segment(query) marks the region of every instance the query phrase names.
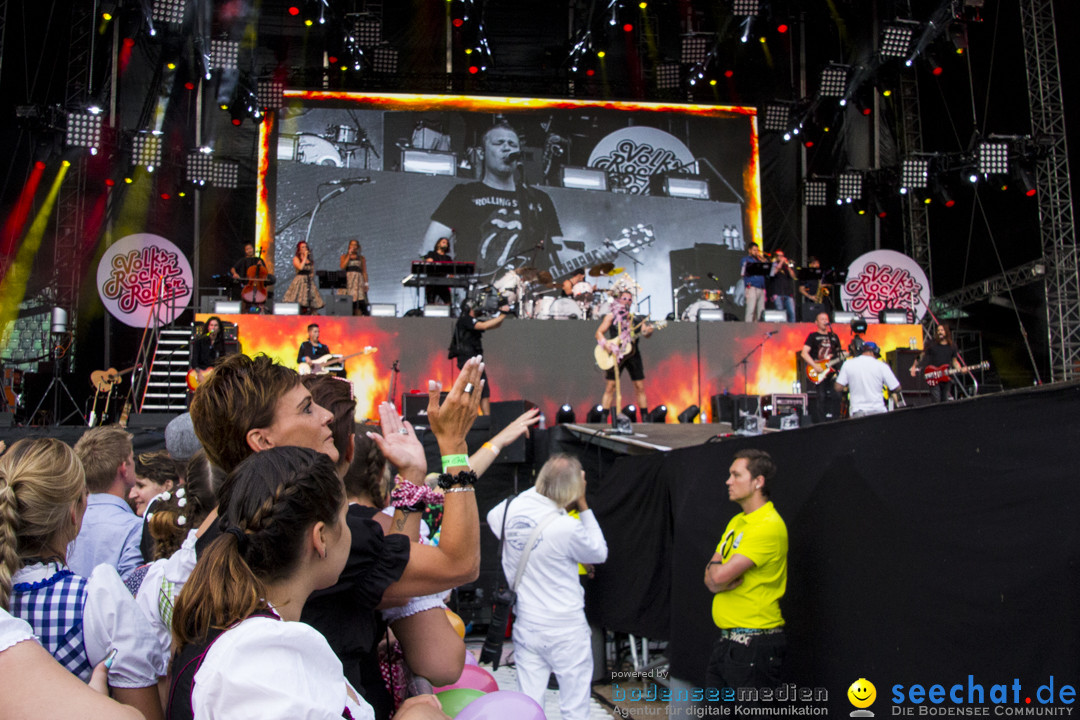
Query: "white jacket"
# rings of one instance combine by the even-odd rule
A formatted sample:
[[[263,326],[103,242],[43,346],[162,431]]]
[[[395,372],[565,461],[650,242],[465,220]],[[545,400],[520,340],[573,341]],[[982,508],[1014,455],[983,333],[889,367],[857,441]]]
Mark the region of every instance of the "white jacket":
[[[559,516],[544,528],[535,543],[517,590],[516,615],[523,620],[540,625],[561,625],[583,618],[584,592],[579,580],[578,563],[601,563],[607,559],[607,546],[601,530],[591,510],[580,513],[580,519],[574,519],[553,501],[531,488],[512,499],[509,515],[506,519],[506,541],[503,547],[502,566],[508,582],[512,584],[526,542],[536,526],[553,513]],[[508,500],[504,501],[488,512],[487,521],[494,534],[500,539]]]

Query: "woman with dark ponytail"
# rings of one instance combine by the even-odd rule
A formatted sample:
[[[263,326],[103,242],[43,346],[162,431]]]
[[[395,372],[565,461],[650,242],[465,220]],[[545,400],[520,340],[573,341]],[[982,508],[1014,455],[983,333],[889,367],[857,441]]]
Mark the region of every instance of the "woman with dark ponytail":
[[[283,446],[257,453],[240,463],[226,479],[219,493],[219,526],[222,532],[202,556],[177,600],[172,620],[175,645],[168,715],[171,719],[190,718],[372,718],[371,709],[345,680],[341,664],[321,634],[298,620],[310,593],[334,584],[345,564],[352,536],[345,521],[345,492],[329,457],[313,450]],[[445,717],[433,696],[421,696],[406,703],[396,717],[405,720]]]

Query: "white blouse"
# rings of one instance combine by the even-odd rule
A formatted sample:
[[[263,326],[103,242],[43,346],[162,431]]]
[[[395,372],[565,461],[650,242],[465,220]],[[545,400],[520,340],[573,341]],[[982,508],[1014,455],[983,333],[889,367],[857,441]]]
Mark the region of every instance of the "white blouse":
[[[195,720],[264,720],[268,718],[288,718],[292,720],[340,720],[347,706],[355,720],[374,720],[374,711],[362,698],[357,702],[349,697],[350,686],[344,676],[342,665],[322,635],[308,624],[263,617],[252,617],[224,632],[210,648],[194,678],[192,704]]]
[[[33,640],[35,636],[33,630],[29,624],[19,618],[12,616],[4,609],[0,607],[0,652],[4,651],[20,642],[27,640]]]
[[[163,654],[150,627],[131,594],[112,565],[102,564],[95,568],[86,584],[86,600],[83,611],[83,638],[86,655],[91,666],[95,666],[103,660],[111,649],[116,648],[118,652],[109,673],[108,681],[111,686],[121,688],[140,688],[156,685],[158,677],[167,673],[168,656]],[[13,583],[36,583],[52,577],[57,571],[57,563],[40,563],[22,568],[13,575]]]
[[[195,545],[198,538],[197,530],[191,530],[180,549],[168,558],[155,561],[149,567],[135,599],[137,604],[150,623],[164,658],[169,658],[171,654],[172,639],[171,622],[171,610],[180,592],[194,568],[196,561]],[[169,610],[164,618],[162,612],[163,603]]]

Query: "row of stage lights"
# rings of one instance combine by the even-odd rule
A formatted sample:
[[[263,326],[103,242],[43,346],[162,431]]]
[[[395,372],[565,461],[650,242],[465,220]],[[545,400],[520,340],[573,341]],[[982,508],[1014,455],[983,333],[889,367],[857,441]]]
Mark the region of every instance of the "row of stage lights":
[[[1017,187],[1025,197],[1034,197],[1038,191],[1035,166],[1041,155],[1041,146],[1027,137],[991,137],[978,143],[974,154],[926,154],[902,159],[898,173],[893,169],[870,171],[849,170],[832,177],[811,177],[804,182],[803,203],[807,206],[849,205],[863,215],[872,208],[880,218],[886,214],[883,202],[888,194],[906,196],[928,205],[937,200],[946,208],[954,207],[960,184],[965,182],[971,186],[984,184],[1005,192]]]
[[[624,416],[632,422],[666,423],[669,408],[665,405],[659,405],[646,413],[642,414],[634,404],[628,404],[622,408],[619,414]],[[611,411],[598,404],[590,407],[585,418],[585,422],[592,424],[606,423],[610,420]],[[576,412],[571,404],[563,404],[556,413],[555,422],[559,424],[572,424],[576,422]],[[691,405],[677,416],[678,422],[684,424],[693,423],[700,413],[698,405]]]

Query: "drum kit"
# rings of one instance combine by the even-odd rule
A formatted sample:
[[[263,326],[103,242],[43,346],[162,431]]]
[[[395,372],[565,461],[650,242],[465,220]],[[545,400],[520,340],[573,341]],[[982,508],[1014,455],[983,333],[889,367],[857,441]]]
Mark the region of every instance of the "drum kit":
[[[509,271],[497,278],[492,285],[479,290],[477,297],[480,308],[492,307],[492,314],[500,305],[509,305],[512,312],[522,318],[545,319],[566,319],[597,320],[610,311],[611,297],[626,281],[620,275],[633,282],[622,268],[609,262],[596,265],[588,269],[586,277],[598,279],[594,283],[582,278],[569,288],[570,296],[560,296],[560,286],[549,271],[528,267],[524,267]],[[614,280],[609,287],[600,287],[600,282]]]
[[[679,276],[680,285],[675,292],[676,296],[684,302],[688,303],[679,315],[681,321],[696,321],[701,310],[706,309],[719,309],[725,298],[725,294],[723,290],[716,288],[703,288],[699,287],[700,276],[686,273]]]

